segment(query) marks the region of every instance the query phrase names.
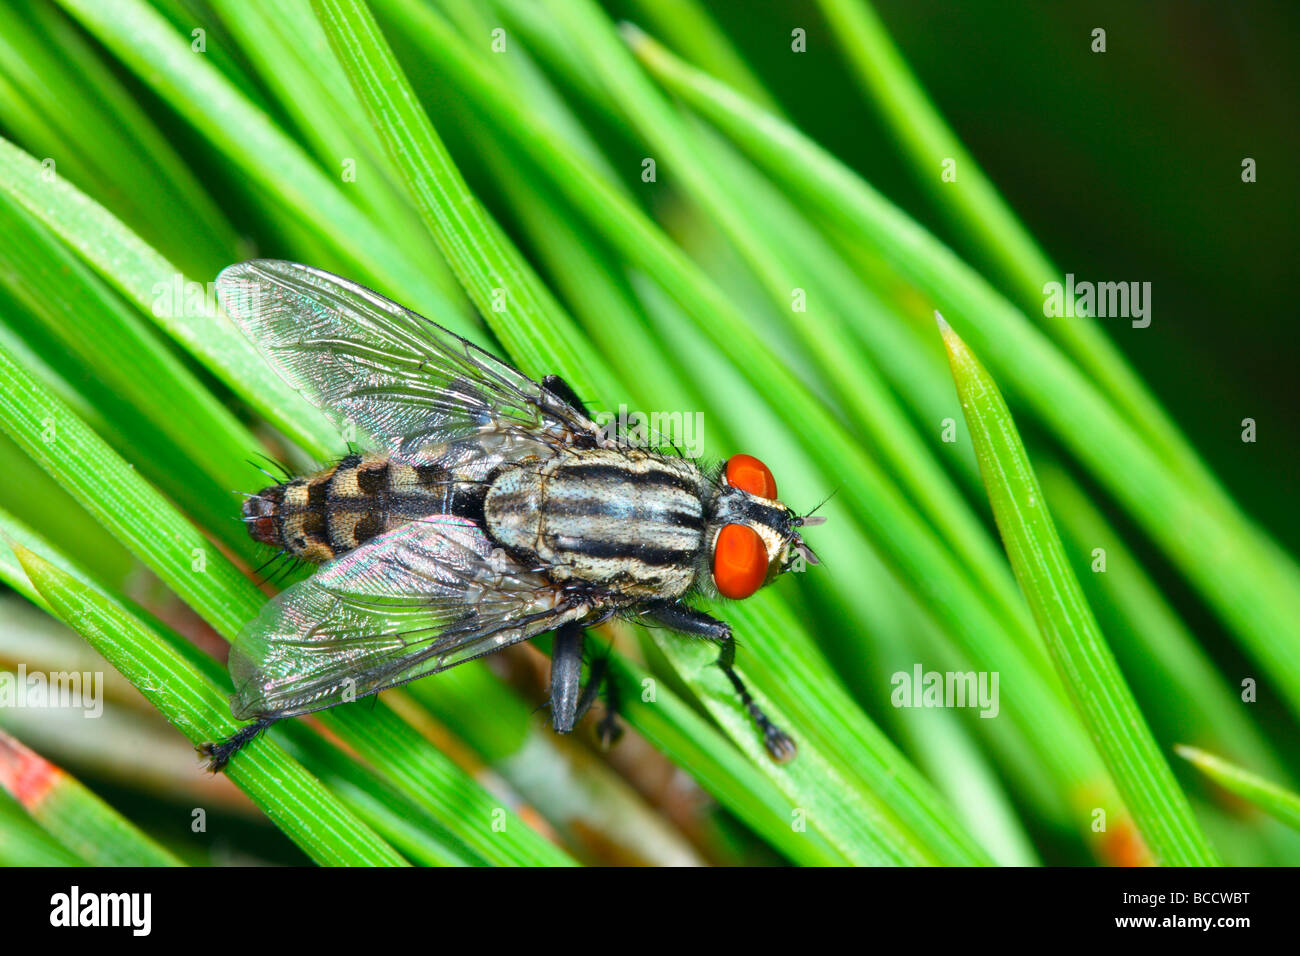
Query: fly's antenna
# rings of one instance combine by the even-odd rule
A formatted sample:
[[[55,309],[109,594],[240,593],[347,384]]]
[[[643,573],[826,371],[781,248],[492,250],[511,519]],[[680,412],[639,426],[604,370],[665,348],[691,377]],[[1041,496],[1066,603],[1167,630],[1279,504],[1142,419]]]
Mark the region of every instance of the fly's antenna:
[[[816,516],[816,513],[838,493],[839,488],[837,487],[813,509],[798,519],[798,523],[802,526],[807,527],[812,527],[822,525],[827,520],[825,516]]]
[[[824,524],[827,520],[825,516],[815,515],[838,491],[838,487],[812,510],[803,516],[795,516],[792,520],[792,525],[797,528],[814,527]],[[803,540],[797,532],[792,535],[791,547],[810,565],[819,565],[821,561],[814,551]]]

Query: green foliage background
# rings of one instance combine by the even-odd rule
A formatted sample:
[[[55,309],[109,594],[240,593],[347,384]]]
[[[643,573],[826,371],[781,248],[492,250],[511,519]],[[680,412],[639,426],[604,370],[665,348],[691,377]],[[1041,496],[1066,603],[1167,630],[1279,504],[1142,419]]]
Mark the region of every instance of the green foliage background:
[[[1058,6],[739,2],[546,0],[18,0],[0,9],[0,553],[0,669],[105,672],[105,716],[0,706],[0,862],[515,865],[618,862],[806,864],[1297,863],[1295,719],[1300,712],[1300,525],[1288,499],[1296,462],[1290,317],[1281,288],[1294,263],[1294,202],[1283,168],[1295,153],[1293,11],[1261,4],[1214,12],[1178,4]],[[773,465],[785,501],[808,509],[834,490],[810,539],[826,563],[720,612],[741,635],[740,669],[801,748],[792,765],[771,764],[706,647],[620,624],[603,627],[633,734],[609,755],[544,728],[540,654],[471,665],[271,732],[216,779],[203,775],[189,745],[230,732],[223,646],[265,598],[247,573],[265,557],[237,523],[238,491],[260,488],[259,451],[308,471],[345,447],[319,415],[283,386],[203,294],[221,266],[256,254],[304,261],[358,279],[507,357],[529,374],[562,373],[595,408],[704,412],[706,454],[755,453]],[[1068,272],[1085,281],[1151,281],[1153,324],[1042,316],[1042,284]],[[999,673],[1000,713],[893,707],[893,674],[922,668]],[[937,307],[956,331],[944,341],[933,323]],[[1258,162],[1258,182],[1241,181],[1243,158]]]

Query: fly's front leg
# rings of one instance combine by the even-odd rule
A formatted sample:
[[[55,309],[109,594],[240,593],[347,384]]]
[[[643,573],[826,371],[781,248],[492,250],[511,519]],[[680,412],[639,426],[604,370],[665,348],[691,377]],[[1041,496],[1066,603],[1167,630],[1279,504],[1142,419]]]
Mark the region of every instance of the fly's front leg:
[[[641,615],[652,621],[679,632],[702,637],[720,644],[720,653],[716,663],[727,676],[750,716],[762,734],[766,749],[776,763],[786,763],[796,755],[797,749],[792,738],[772,722],[754,700],[734,668],[735,642],[730,625],[684,604],[666,602],[652,606]]]
[[[585,707],[580,705],[580,688],[585,639],[585,629],[580,623],[570,622],[562,625],[556,630],[552,651],[551,678],[551,699],[552,723],[556,732],[564,734],[571,732]]]

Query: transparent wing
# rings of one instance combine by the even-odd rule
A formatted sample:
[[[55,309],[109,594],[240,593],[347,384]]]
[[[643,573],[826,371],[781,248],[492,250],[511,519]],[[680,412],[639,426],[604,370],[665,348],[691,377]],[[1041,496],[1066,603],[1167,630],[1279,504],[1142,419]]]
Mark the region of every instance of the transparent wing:
[[[378,445],[407,460],[420,461],[422,449],[484,433],[516,433],[518,438],[551,444],[567,443],[576,434],[599,435],[599,428],[586,416],[538,384],[456,334],[356,283],[305,265],[275,260],[252,260],[225,268],[216,281],[224,308],[277,371],[293,387],[343,429],[349,422],[371,435]]]
[[[294,716],[371,694],[453,666],[583,617],[588,608],[567,603],[562,592],[540,574],[528,571],[493,545],[473,522],[450,516],[437,516],[408,523],[343,556],[266,604],[241,632],[231,651],[229,666],[236,692],[231,707],[237,717]]]

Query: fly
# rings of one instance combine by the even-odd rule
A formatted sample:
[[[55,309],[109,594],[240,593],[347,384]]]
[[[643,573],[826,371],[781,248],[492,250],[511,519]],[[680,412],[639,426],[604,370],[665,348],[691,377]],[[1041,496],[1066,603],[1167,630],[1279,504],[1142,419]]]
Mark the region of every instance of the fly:
[[[767,718],[735,671],[732,627],[687,604],[693,594],[743,600],[801,559],[817,563],[799,530],[825,520],[797,514],[779,500],[771,470],[751,455],[737,455],[705,472],[689,460],[607,436],[564,380],[550,375],[538,384],[461,337],[357,284],[305,265],[258,259],[224,269],[216,282],[226,311],[279,374],[339,427],[362,431],[371,453],[350,455],[328,470],[274,484],[247,498],[242,513],[252,538],[322,568],[266,604],[238,635],[229,657],[235,717],[252,722],[225,740],[201,747],[215,772],[241,747],[276,720],[309,713],[392,688],[548,632],[555,632],[551,676],[551,720],[557,732],[569,733],[595,699],[609,673],[599,660],[581,686],[585,630],[617,615],[718,643],[718,663],[751,716],[772,759],[785,763],[797,752],[793,740]],[[599,728],[606,741],[619,732],[612,708]]]

